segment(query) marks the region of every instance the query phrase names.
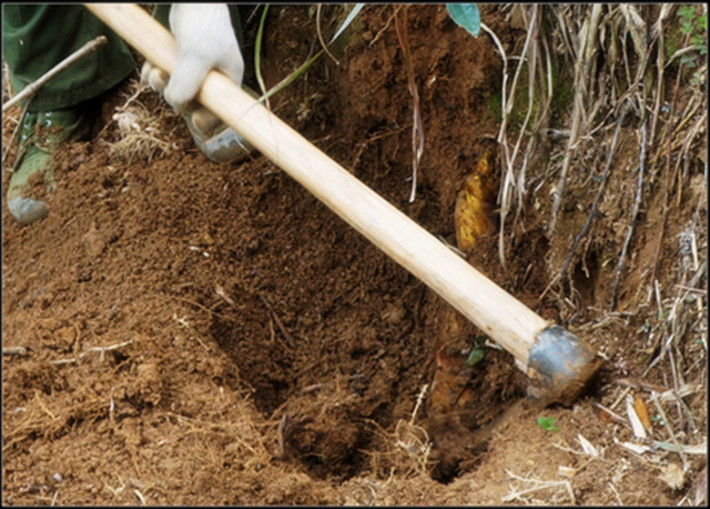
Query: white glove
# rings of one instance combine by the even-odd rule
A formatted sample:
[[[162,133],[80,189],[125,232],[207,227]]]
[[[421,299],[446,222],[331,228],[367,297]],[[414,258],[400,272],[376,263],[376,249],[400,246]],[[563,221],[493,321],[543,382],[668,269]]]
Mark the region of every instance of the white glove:
[[[169,19],[171,30],[177,41],[179,52],[177,64],[171,77],[167,81],[165,73],[146,62],[142,70],[142,78],[155,90],[164,94],[165,100],[178,110],[183,110],[196,95],[207,73],[212,69],[220,70],[241,87],[244,71],[244,61],[231,22],[229,10],[226,4],[172,4]]]

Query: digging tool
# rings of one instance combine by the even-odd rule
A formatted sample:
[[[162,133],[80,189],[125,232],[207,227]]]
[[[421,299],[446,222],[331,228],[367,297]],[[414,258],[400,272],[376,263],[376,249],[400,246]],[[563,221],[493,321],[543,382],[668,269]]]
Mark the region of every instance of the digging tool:
[[[432,289],[515,357],[517,366],[528,375],[528,394],[545,405],[556,402],[570,405],[600,366],[600,361],[591,345],[561,327],[546,321],[482,274],[440,241],[360,181],[221,73],[210,71],[196,97],[200,102],[241,135],[265,156],[285,171],[349,224],[397,262]],[[154,64],[169,73],[174,69],[178,53],[175,41],[171,33],[136,4],[86,4],[87,8]]]

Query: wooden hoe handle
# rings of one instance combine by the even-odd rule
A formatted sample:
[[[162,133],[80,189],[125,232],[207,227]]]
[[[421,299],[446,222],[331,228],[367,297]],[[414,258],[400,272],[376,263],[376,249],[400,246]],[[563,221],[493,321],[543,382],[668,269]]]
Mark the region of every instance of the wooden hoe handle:
[[[545,402],[571,400],[576,396],[591,374],[587,373],[595,355],[591,347],[560,327],[554,327],[483,275],[444,244],[390,204],[263,106],[224,75],[212,70],[207,76],[196,98],[262,153],[296,180],[370,241],[436,292],[515,357],[520,368],[533,378],[529,392]],[[87,8],[155,65],[169,73],[174,69],[177,59],[177,46],[171,33],[143,9],[133,4],[86,4]],[[549,366],[548,352],[543,354],[545,362],[529,365],[531,353],[545,331],[568,348],[561,355],[555,347],[552,357],[562,356],[563,367]],[[558,329],[567,334],[561,340]]]

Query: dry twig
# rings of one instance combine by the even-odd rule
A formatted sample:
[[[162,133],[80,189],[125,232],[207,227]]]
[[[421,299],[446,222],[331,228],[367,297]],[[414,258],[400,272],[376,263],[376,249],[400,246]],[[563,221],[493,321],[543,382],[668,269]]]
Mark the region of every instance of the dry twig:
[[[2,159],[2,165],[4,165],[8,155],[11,149],[14,145],[21,128],[23,118],[24,118],[28,108],[29,102],[23,106],[20,114],[19,119],[14,129],[9,142],[3,154]],[[20,159],[18,157],[13,166],[13,172],[16,167]],[[20,146],[20,151],[22,148]]]
[[[92,352],[99,352],[100,356],[100,361],[104,362],[103,361],[105,357],[105,353],[109,351],[115,350],[133,343],[133,340],[129,340],[123,342],[103,347],[92,347],[82,352],[77,356],[72,358],[53,360],[49,362],[54,365],[73,363],[82,358],[86,355]]]
[[[27,355],[27,348],[20,346],[10,346],[6,347],[2,347],[2,354],[5,355],[12,355],[23,356]]]
[[[326,54],[333,60],[336,65],[340,65],[340,63],[334,55],[330,51],[322,35],[321,24],[321,16],[322,4],[318,4],[316,12],[316,26],[318,38],[321,45]]]
[[[521,496],[538,491],[548,489],[563,488],[568,496],[572,505],[576,505],[576,499],[571,485],[569,481],[548,481],[531,478],[520,477],[507,469],[505,471],[512,479],[520,481],[527,484],[532,484],[532,487],[521,490],[512,489],[511,493],[501,499],[502,502],[509,502],[515,500],[523,500]]]
[[[295,342],[293,337],[290,333],[286,328],[281,320],[267,299],[262,294],[258,294],[261,300],[271,313],[273,318],[284,337],[287,343],[288,347],[293,348],[295,347]]]
[[[39,78],[27,86],[19,93],[3,105],[2,111],[4,112],[12,106],[22,100],[32,96],[38,92],[41,88],[58,74],[72,65],[76,62],[108,42],[106,36],[101,35],[85,44],[80,48],[53,67]]]

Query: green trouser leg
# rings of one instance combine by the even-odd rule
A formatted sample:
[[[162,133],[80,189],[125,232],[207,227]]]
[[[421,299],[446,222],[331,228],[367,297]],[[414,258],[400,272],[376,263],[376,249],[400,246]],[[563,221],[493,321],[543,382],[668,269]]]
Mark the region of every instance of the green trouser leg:
[[[118,84],[135,69],[136,64],[128,48],[116,34],[81,5],[46,5],[2,4],[2,40],[3,58],[8,64],[12,86],[17,93],[40,77],[65,58],[99,35],[105,35],[109,42],[57,75],[40,89],[29,101],[26,114],[21,121],[20,148],[14,170],[7,189],[8,208],[19,224],[29,224],[47,215],[47,203],[38,197],[30,197],[32,177],[39,175],[47,185],[47,191],[53,188],[53,154],[65,140],[87,132],[93,115],[91,100]]]
[[[45,202],[28,196],[31,177],[40,174],[51,190],[53,178],[52,165],[53,153],[60,144],[86,127],[95,107],[89,101],[109,90],[128,76],[137,66],[129,49],[113,31],[81,5],[50,5],[2,4],[2,43],[3,57],[9,68],[13,87],[17,93],[37,79],[62,60],[99,35],[105,35],[109,42],[50,80],[30,99],[25,116],[22,120],[21,145],[14,171],[7,190],[8,207],[20,224],[29,224],[45,216],[48,210]],[[154,16],[167,27],[170,5],[161,4],[156,7]],[[231,12],[237,35],[241,43],[241,33],[237,6],[232,6]]]
[[[3,4],[2,24],[3,56],[10,70],[13,87],[18,92],[86,43],[102,34],[107,37],[108,43],[58,75],[42,87],[32,100],[28,110],[32,112],[53,110],[71,107],[101,94],[119,83],[135,69],[136,64],[128,48],[118,36],[84,7],[80,5],[53,5]]]
[[[108,38],[108,43],[58,75],[42,87],[32,100],[27,111],[34,112],[68,108],[95,97],[115,86],[135,69],[136,64],[128,48],[112,30],[81,5],[53,5],[3,4],[2,28],[3,56],[10,70],[13,87],[17,93],[37,79],[55,65],[89,41],[102,34]],[[232,5],[229,10],[239,43],[243,47],[243,40],[238,6]],[[167,27],[170,4],[158,4],[154,12],[155,18]]]

